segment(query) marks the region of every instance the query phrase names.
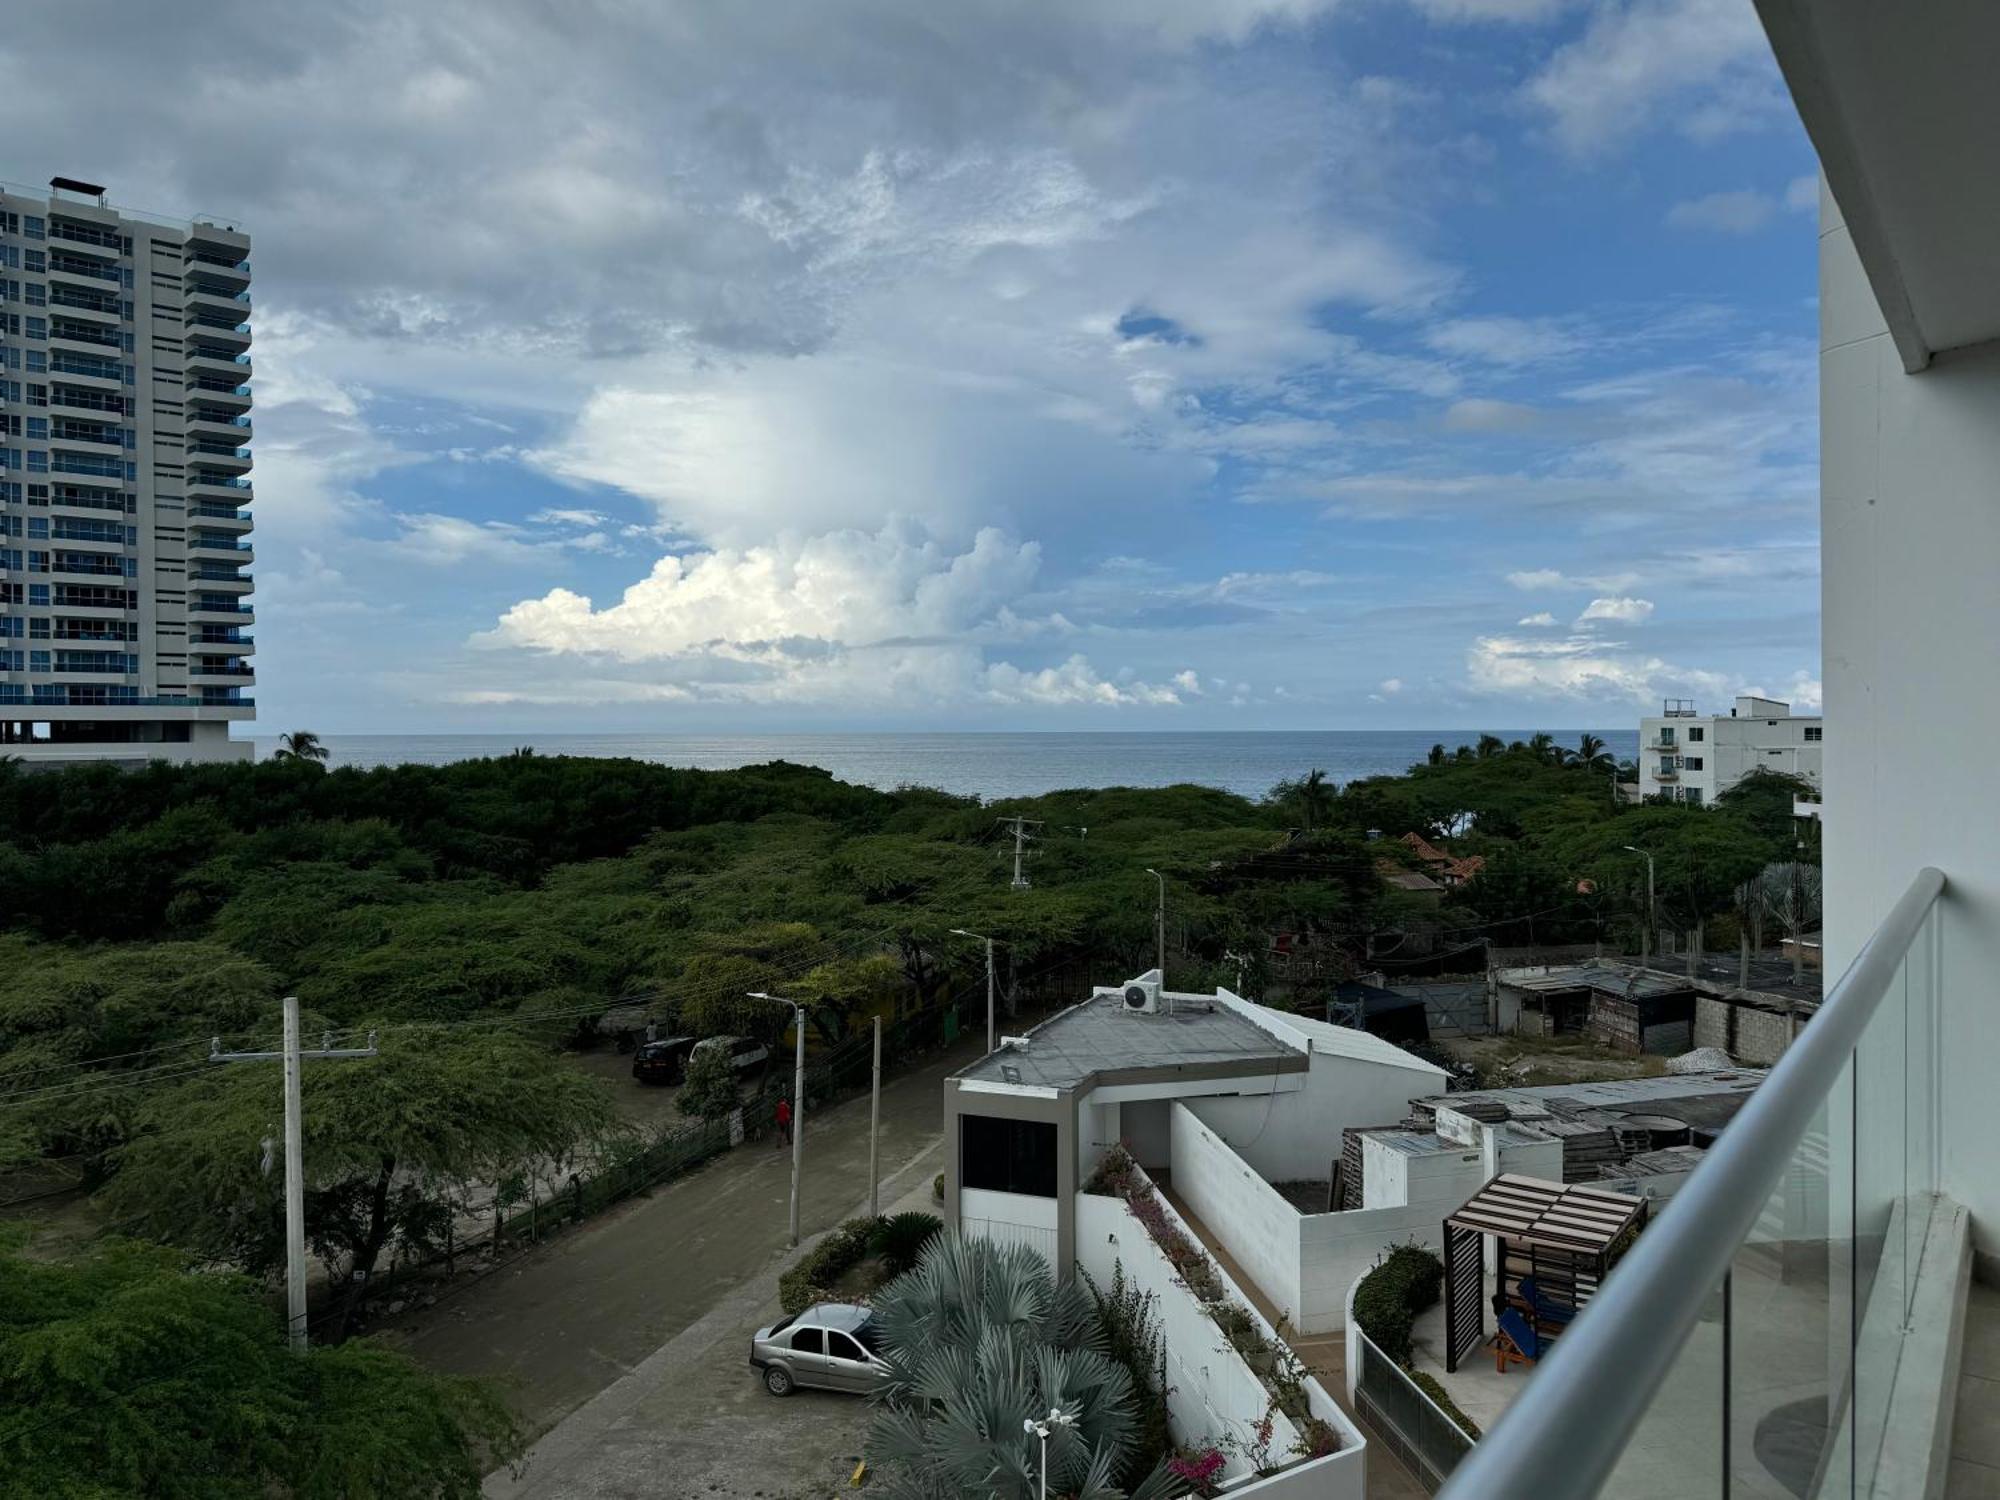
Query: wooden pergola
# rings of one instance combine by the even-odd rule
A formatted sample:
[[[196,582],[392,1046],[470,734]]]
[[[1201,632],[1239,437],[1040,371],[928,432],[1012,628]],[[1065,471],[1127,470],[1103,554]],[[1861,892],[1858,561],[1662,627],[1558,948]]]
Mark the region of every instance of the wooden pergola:
[[[1446,1369],[1454,1372],[1462,1358],[1485,1343],[1486,1302],[1481,1242],[1489,1235],[1500,1245],[1498,1293],[1523,1311],[1544,1337],[1554,1337],[1599,1288],[1605,1275],[1647,1220],[1650,1202],[1643,1197],[1504,1173],[1486,1184],[1444,1221]],[[1532,1277],[1536,1294],[1532,1300],[1520,1294],[1521,1280]]]

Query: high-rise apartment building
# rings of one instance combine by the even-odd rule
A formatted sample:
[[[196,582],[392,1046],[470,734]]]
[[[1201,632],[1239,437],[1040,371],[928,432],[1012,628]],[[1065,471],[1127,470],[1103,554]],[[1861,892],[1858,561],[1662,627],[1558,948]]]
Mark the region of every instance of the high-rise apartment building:
[[[249,238],[232,226],[206,219],[179,221],[110,206],[99,186],[57,176],[44,193],[0,182],[0,754],[37,762],[87,759],[207,761],[250,758],[250,743],[230,738],[229,722],[252,718],[251,479]]]

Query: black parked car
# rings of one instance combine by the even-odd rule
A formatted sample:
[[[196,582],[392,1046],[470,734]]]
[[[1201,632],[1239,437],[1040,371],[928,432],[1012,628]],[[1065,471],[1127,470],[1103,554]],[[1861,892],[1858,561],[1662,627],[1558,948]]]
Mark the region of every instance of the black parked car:
[[[698,1040],[692,1037],[675,1037],[643,1043],[636,1049],[632,1066],[632,1077],[643,1083],[677,1084],[684,1080],[688,1056]]]

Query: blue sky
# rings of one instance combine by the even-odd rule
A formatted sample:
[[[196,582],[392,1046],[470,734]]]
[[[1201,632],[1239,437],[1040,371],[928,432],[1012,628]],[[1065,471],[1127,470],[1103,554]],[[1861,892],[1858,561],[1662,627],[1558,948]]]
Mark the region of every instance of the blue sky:
[[[1818,703],[1813,163],[1746,0],[965,0],[719,5],[348,0],[295,10],[241,1],[186,29],[165,9],[82,0],[19,17],[0,74],[14,118],[4,176],[85,175],[142,207],[229,212],[255,235],[260,721],[332,732],[856,728],[1225,728],[1620,724],[1665,694],[1708,702],[1749,688]],[[109,76],[86,102],[71,86],[84,44]],[[216,31],[243,39],[233,67],[201,44]]]

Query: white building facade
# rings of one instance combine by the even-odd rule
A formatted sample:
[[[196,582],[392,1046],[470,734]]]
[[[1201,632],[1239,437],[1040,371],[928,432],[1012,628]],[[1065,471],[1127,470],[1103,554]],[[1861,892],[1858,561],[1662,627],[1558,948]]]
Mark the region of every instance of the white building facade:
[[[55,177],[45,191],[0,183],[0,754],[31,762],[248,760],[251,743],[230,738],[230,723],[253,718],[251,531],[249,238],[234,227],[208,220],[176,221],[112,207],[96,185]]]
[[[1667,700],[1660,715],[1642,718],[1640,732],[1640,788],[1645,795],[1708,806],[1758,768],[1798,777],[1820,788],[1824,726],[1821,715],[1794,715],[1788,702],[1741,695],[1727,715],[1700,715],[1691,700]]]

